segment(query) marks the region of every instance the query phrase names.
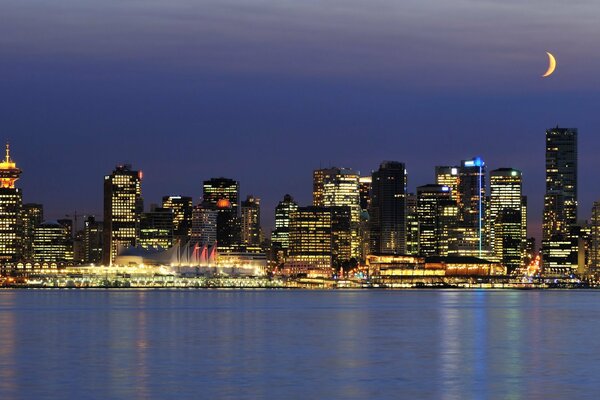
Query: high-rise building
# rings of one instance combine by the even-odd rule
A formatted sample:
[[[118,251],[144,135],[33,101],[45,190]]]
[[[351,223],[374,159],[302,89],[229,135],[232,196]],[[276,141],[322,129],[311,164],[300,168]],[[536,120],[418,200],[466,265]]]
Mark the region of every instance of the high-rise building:
[[[290,223],[290,214],[298,209],[298,204],[293,199],[291,195],[286,194],[281,202],[279,202],[275,210],[275,228],[272,233],[271,237],[271,241],[279,262],[283,262],[287,257],[289,247]]]
[[[360,221],[361,207],[361,198],[359,186],[359,181],[360,177],[357,172],[347,168],[341,168],[334,167],[330,168],[315,170],[313,174],[313,206],[320,207],[349,207],[351,218],[349,227],[351,239],[351,257],[359,259],[360,251],[360,239],[358,230]]]
[[[43,206],[42,204],[28,203],[23,205],[22,210],[23,241],[23,249],[22,258],[26,261],[33,261],[34,256],[33,247],[35,228],[44,221]]]
[[[240,244],[241,240],[239,209],[239,182],[226,178],[213,178],[203,183],[203,207],[211,207],[218,211],[217,218],[217,241],[218,247],[220,252],[233,250]]]
[[[418,226],[419,231],[418,240],[418,244],[419,254],[423,256],[447,256],[449,250],[451,239],[457,220],[458,209],[457,204],[452,195],[451,188],[444,185],[431,184],[417,187],[417,204]]]
[[[90,264],[96,264],[101,262],[102,258],[102,248],[103,234],[102,236],[103,225],[101,221],[96,221],[95,216],[89,216],[84,220],[83,241],[84,262]]]
[[[193,204],[192,197],[184,196],[164,196],[162,200],[162,207],[166,209],[171,209],[173,212],[173,233],[174,241],[179,241],[182,245],[189,241],[192,227],[192,218]]]
[[[134,171],[131,166],[126,164],[117,166],[111,175],[104,176],[104,192],[103,263],[107,265],[111,264],[116,256],[119,245],[125,247],[136,245],[139,234],[139,228],[140,216],[143,210],[143,202],[141,196],[141,181],[142,175],[141,171]]]
[[[364,176],[359,178],[359,183],[360,205],[362,211],[368,211],[371,201],[372,176]]]
[[[546,191],[544,199],[542,258],[543,272],[548,275],[562,275],[569,274],[577,268],[577,246],[575,245],[578,240],[574,232],[577,220],[577,129],[571,128],[562,128],[558,127],[546,130]]]
[[[457,194],[458,196],[459,172],[460,168],[456,166],[435,166],[435,182],[437,185],[441,185],[449,187],[451,195],[456,199]]]
[[[145,212],[141,214],[140,221],[139,237],[138,244],[145,248],[157,248],[159,247],[164,249],[172,247],[173,243],[174,221],[174,214],[173,209],[160,207],[156,207],[149,212]]]
[[[13,263],[21,260],[22,256],[23,244],[22,203],[22,193],[20,189],[15,187],[15,183],[19,178],[21,171],[10,157],[10,149],[7,143],[5,159],[0,164],[0,264],[9,263]]]
[[[406,255],[419,255],[419,227],[417,194],[411,193],[406,195]]]
[[[513,272],[523,264],[525,241],[523,226],[523,211],[522,178],[521,171],[510,168],[500,168],[490,172],[490,200],[488,213],[489,217],[489,237],[492,250],[495,256],[507,269],[508,273]]]
[[[458,171],[459,177],[458,182],[457,197],[459,212],[459,226],[457,230],[459,245],[458,255],[475,255],[482,258],[487,250],[486,229],[485,223],[486,209],[485,163],[480,157],[476,157],[470,160],[463,160]]]
[[[241,240],[243,245],[256,247],[260,246],[261,242],[260,208],[260,199],[250,195],[248,195],[246,200],[241,202]]]
[[[213,246],[217,241],[217,228],[218,212],[216,208],[209,204],[200,204],[193,207],[192,218],[192,230],[190,242],[192,246],[196,245],[201,246],[207,245],[208,246]]]
[[[591,224],[591,238],[590,261],[592,271],[596,272],[600,272],[600,201],[596,201],[593,205],[592,211]]]
[[[39,224],[35,229],[33,246],[34,254],[34,262],[43,264],[45,263],[55,267],[72,261],[71,237],[68,227],[57,221],[49,221]]]
[[[372,172],[371,206],[369,212],[370,246],[370,252],[374,254],[406,254],[406,198],[407,176],[404,163],[392,161],[384,161],[377,171]]]

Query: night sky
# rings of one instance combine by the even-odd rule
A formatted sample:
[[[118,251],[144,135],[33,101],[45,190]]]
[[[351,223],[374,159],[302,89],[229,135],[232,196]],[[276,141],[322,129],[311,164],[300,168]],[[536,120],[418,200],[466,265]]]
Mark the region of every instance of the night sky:
[[[530,233],[539,235],[544,189],[544,130],[556,125],[579,128],[579,172],[580,218],[589,218],[592,202],[600,198],[597,151],[600,147],[600,41],[600,1],[372,0],[215,0],[3,0],[0,4],[0,140],[10,140],[16,162],[24,171],[20,182],[26,202],[43,202],[48,220],[76,212],[101,214],[103,176],[125,161],[144,171],[143,194],[147,205],[170,193],[201,197],[203,180],[221,175],[241,181],[241,195],[253,194],[263,199],[263,222],[270,228],[276,203],[288,192],[304,205],[311,201],[312,170],[321,166],[353,167],[366,175],[384,159],[407,162],[410,192],[417,186],[434,182],[434,165],[455,164],[479,154],[490,168],[513,167],[522,169],[530,207]],[[546,50],[555,54],[559,65],[554,75],[542,80],[547,65]]]

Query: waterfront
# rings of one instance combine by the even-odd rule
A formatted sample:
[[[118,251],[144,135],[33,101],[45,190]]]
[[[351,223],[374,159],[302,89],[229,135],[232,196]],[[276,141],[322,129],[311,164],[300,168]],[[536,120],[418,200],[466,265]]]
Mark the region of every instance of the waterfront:
[[[332,398],[481,398],[516,399],[594,397],[595,382],[600,370],[600,345],[596,333],[600,327],[600,304],[594,291],[470,291],[444,290],[378,291],[198,290],[4,290],[0,291],[0,398]]]

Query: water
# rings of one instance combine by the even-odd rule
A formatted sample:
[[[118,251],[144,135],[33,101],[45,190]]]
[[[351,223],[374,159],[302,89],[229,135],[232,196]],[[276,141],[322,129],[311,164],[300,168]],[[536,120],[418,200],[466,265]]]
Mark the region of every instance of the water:
[[[596,383],[600,374],[600,291],[324,291],[98,290],[4,290],[0,292],[0,399],[51,398],[138,399],[159,398],[267,398],[271,399],[394,398],[478,399],[597,398]]]

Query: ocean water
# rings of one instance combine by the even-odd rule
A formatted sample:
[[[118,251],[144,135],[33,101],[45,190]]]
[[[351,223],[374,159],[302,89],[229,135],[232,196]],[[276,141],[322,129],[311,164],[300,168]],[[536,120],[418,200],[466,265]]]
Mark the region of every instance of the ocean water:
[[[0,295],[0,399],[148,399],[157,398],[256,399],[388,399],[502,399],[597,398],[600,378],[600,291],[517,291],[407,290],[403,291],[189,290],[1,290]]]

